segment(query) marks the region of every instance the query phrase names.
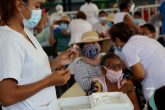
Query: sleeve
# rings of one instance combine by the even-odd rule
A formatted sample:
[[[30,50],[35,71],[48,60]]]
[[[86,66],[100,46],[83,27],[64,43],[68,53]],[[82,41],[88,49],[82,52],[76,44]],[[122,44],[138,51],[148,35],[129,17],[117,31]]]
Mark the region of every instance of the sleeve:
[[[12,78],[18,81],[19,82],[20,80],[23,66],[25,55],[24,51],[20,48],[23,48],[19,45],[20,44],[15,41],[18,39],[10,40],[2,40],[1,38],[0,45],[0,81],[7,78]],[[6,37],[8,37],[7,35]]]
[[[138,53],[137,49],[136,49],[132,46],[127,46],[125,47],[124,47],[122,51],[123,57],[123,59],[125,63],[128,68],[131,67],[140,61],[140,56],[139,58]]]
[[[89,77],[87,70],[81,66],[75,66],[77,65],[73,66],[74,76],[76,81],[83,89],[83,90],[87,92],[88,91],[89,91],[91,84],[91,79]]]

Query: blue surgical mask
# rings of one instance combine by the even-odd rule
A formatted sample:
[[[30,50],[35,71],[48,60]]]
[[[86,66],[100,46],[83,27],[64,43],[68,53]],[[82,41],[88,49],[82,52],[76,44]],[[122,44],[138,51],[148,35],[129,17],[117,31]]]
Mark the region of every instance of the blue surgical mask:
[[[114,26],[113,25],[113,23],[111,22],[107,22],[107,25],[110,27]]]
[[[100,17],[98,18],[100,23],[102,23],[106,21],[106,17]]]
[[[61,23],[60,26],[61,30],[67,30],[68,28],[68,24],[64,23]]]
[[[23,22],[25,27],[28,28],[34,28],[39,22],[40,21],[42,12],[41,9],[36,9],[38,10],[32,10],[31,17],[31,18],[27,20],[28,19],[24,19]]]
[[[116,50],[120,52],[122,52],[122,48],[118,47],[116,47]]]
[[[137,25],[139,25],[141,23],[141,19],[134,19],[133,22]]]
[[[82,52],[83,50],[83,55],[87,57],[88,58],[92,59],[96,58],[99,54],[99,49],[98,45],[94,44],[90,44],[92,45],[84,46]]]
[[[152,95],[149,100],[149,105],[151,106],[152,110],[157,110],[156,103],[155,105],[154,95]]]

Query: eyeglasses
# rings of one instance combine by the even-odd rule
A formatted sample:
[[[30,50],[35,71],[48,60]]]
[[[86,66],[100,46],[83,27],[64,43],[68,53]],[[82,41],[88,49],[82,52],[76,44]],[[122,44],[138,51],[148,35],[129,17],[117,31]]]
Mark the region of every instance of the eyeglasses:
[[[117,64],[113,64],[105,66],[107,67],[107,69],[117,70],[115,69],[122,69],[123,68],[123,64],[121,63]]]

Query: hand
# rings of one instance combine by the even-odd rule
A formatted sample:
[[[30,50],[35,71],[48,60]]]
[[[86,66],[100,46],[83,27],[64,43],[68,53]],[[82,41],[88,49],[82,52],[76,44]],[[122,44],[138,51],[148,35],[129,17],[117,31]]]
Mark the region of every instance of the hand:
[[[70,78],[70,72],[67,70],[61,70],[53,72],[50,76],[49,75],[47,79],[49,83],[48,82],[48,86],[61,86],[65,85]]]

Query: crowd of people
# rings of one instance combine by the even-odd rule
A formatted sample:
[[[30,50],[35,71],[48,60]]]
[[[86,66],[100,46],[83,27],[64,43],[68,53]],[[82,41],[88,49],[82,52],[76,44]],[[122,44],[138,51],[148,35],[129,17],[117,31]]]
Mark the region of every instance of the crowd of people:
[[[40,4],[44,1],[40,0],[36,1],[32,0],[0,0],[0,104],[3,110],[59,110],[55,87],[65,85],[73,73],[75,81],[77,82],[87,95],[97,92],[112,92],[117,91],[126,93],[131,100],[136,110],[141,110],[140,102],[138,94],[136,91],[136,83],[140,83],[142,87],[142,91],[141,91],[148,106],[145,110],[164,110],[165,108],[163,104],[165,85],[165,47],[164,35],[165,27],[164,9],[165,1],[160,6],[160,13],[157,15],[152,17],[149,21],[145,21],[142,17],[141,12],[137,11],[133,13],[135,5],[133,0],[118,0],[118,7],[120,11],[116,13],[108,13],[104,10],[100,10],[91,0],[85,0],[85,4],[81,6],[74,19],[72,19],[65,13],[62,5],[57,5],[55,9],[56,11],[50,15],[47,14],[45,10],[40,10]],[[157,31],[153,22],[156,16],[162,23],[162,27],[160,31],[163,37],[156,38]]]

